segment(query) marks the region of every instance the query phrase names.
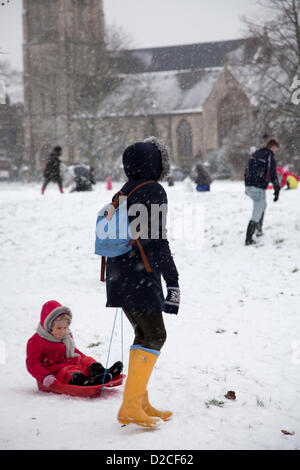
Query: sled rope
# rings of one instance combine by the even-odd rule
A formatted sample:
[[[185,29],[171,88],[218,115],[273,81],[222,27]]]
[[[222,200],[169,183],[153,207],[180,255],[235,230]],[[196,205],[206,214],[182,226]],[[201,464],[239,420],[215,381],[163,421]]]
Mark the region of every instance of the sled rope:
[[[118,313],[118,308],[116,308],[116,311],[114,319],[112,331],[110,341],[108,353],[106,363],[105,369],[103,377],[102,386],[100,392],[100,399],[102,396],[103,392],[106,373],[108,369],[109,358],[110,356],[112,341],[116,323],[116,321]],[[123,324],[122,311],[121,314],[121,346],[122,350],[121,352],[122,360],[122,364],[123,362]]]

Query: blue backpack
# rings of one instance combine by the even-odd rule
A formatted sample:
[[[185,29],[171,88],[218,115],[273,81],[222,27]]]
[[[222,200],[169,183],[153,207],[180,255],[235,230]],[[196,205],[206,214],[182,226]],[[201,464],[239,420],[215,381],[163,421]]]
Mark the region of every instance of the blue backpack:
[[[127,210],[127,200],[137,189],[146,184],[156,182],[154,181],[147,181],[136,186],[127,196],[121,191],[117,193],[113,202],[104,206],[99,212],[96,223],[95,254],[102,256],[101,265],[101,281],[104,281],[105,265],[105,257],[111,258],[123,255],[132,249],[132,245],[136,242],[140,251],[145,267],[148,272],[152,272],[152,271],[139,239],[133,239],[130,232],[129,222]]]

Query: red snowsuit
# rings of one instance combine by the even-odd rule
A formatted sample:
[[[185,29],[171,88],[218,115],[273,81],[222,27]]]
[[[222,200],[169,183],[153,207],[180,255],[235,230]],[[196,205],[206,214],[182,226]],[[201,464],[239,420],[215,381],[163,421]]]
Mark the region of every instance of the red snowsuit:
[[[88,370],[90,365],[96,361],[91,357],[86,356],[75,347],[75,352],[81,356],[69,358],[66,357],[66,346],[61,342],[58,343],[49,341],[35,333],[29,340],[27,344],[27,349],[26,366],[28,371],[37,381],[42,382],[45,376],[53,373],[57,380],[63,383],[69,383],[74,372],[82,372],[88,376]],[[57,301],[50,301],[43,305],[41,316],[40,324],[44,327],[46,319],[49,319],[49,315],[53,315],[57,309],[63,307]]]

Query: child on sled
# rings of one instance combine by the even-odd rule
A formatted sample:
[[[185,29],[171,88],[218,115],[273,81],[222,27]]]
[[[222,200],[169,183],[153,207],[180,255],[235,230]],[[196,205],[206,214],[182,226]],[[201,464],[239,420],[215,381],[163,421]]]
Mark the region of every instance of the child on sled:
[[[117,377],[121,374],[123,366],[122,362],[118,361],[111,367],[105,371],[105,368],[93,358],[85,355],[76,348],[71,331],[69,329],[72,318],[72,314],[70,309],[51,299],[43,305],[41,312],[41,318],[36,332],[29,340],[27,344],[27,349],[26,366],[28,371],[37,381],[42,383],[45,387],[49,387],[56,381],[66,384],[84,386],[88,386],[99,385],[110,382],[113,378]]]

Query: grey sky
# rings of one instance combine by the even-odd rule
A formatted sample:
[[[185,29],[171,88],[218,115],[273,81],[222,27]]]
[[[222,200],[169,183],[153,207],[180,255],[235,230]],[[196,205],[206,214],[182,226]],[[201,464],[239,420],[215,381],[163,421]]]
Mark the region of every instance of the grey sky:
[[[259,15],[257,0],[104,0],[104,11],[107,25],[111,24],[120,27],[132,37],[134,47],[138,48],[163,46],[240,38],[244,33],[244,26],[240,18],[244,15]],[[0,50],[5,53],[1,58],[6,58],[18,69],[22,68],[22,0],[10,0],[10,3],[0,7]]]

